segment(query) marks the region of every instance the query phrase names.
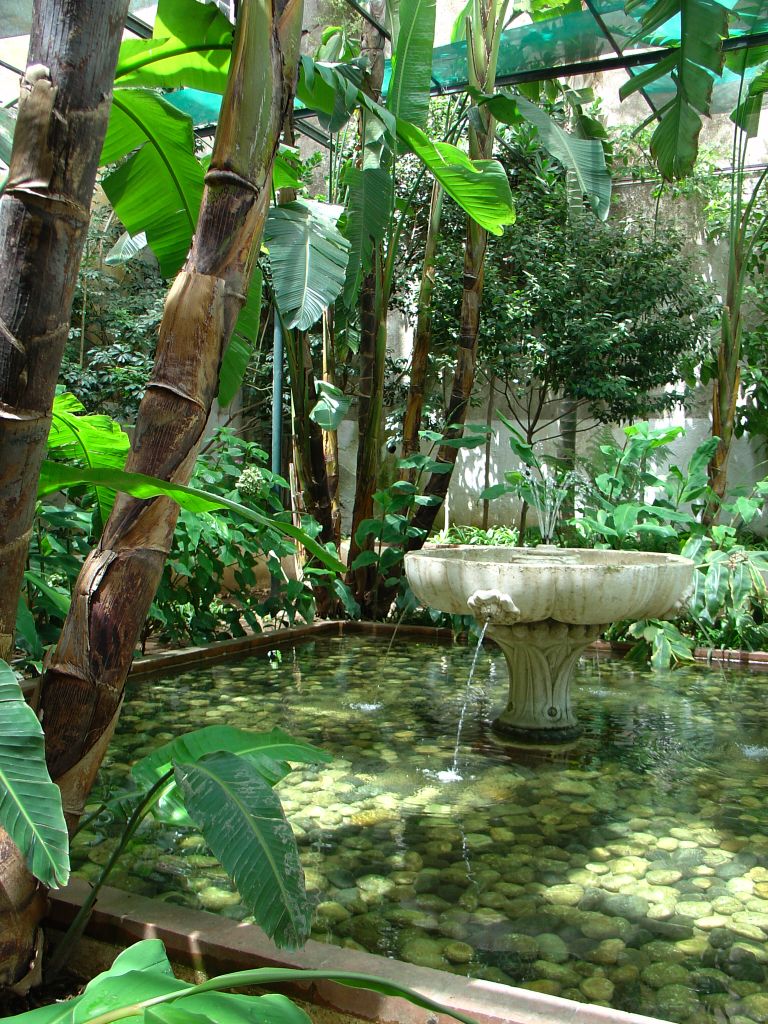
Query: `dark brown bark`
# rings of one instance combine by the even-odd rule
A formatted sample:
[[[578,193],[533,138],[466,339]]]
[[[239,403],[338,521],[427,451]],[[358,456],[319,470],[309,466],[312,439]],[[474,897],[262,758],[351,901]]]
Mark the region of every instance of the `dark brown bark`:
[[[301,0],[277,0],[242,5],[233,49],[232,64],[196,233],[186,264],[170,290],[163,317],[153,373],[139,412],[127,469],[183,483],[189,479],[217,385],[220,360],[241,307],[259,248],[270,197],[271,170],[282,124],[293,97],[303,5]],[[69,813],[76,818],[89,790],[121,704],[125,678],[171,542],[178,509],[169,499],[138,500],[119,494],[98,546],[91,552],[74,589],[71,609],[43,683],[41,698],[51,775],[60,783]]]
[[[450,397],[445,414],[443,431],[446,439],[455,440],[462,436],[474,382],[484,277],[484,263],[488,233],[472,220],[468,218],[464,262],[464,278],[457,354]],[[497,0],[480,0],[481,25],[473,26],[480,52],[476,55],[470,46],[468,52],[470,82],[483,92],[492,92],[495,85],[495,55],[493,40],[498,4]],[[431,504],[419,506],[411,524],[421,533],[409,542],[410,549],[420,549],[433,527],[436,517],[446,497],[459,449],[443,443],[438,450],[437,460],[451,467],[450,472],[431,474],[423,493],[436,500]],[[493,121],[486,107],[476,107],[474,121],[470,118],[469,139],[469,154],[471,159],[491,159],[493,150]]]
[[[433,184],[422,274],[419,292],[417,322],[413,346],[409,388],[404,418],[402,451],[404,458],[419,451],[419,432],[423,409],[432,332],[432,313],[431,306],[435,280],[437,251],[442,213],[443,189],[436,180]],[[402,470],[401,477],[413,483],[416,474],[414,470]]]
[[[355,494],[348,561],[350,566],[361,551],[371,546],[372,538],[359,542],[356,534],[363,520],[372,519],[380,458],[384,368],[386,349],[386,311],[383,307],[381,274],[382,262],[381,244],[372,244],[372,269],[363,278],[360,296],[360,372],[358,388],[358,441]],[[361,52],[368,60],[368,73],[364,87],[369,96],[376,101],[380,100],[384,71],[384,37],[370,22],[364,22]],[[376,581],[376,566],[348,570],[347,581],[365,615],[368,611]],[[384,0],[371,0],[368,6],[371,14],[379,24],[383,24],[385,9]],[[366,111],[360,111],[361,146],[364,151],[366,135]]]
[[[77,273],[86,236],[96,173],[108,119],[114,73],[128,0],[82,0],[78,4],[35,0],[27,68],[21,84],[18,118],[7,186],[0,202],[0,580],[0,658],[8,660],[12,653],[16,613],[34,511],[40,465],[44,456],[56,381],[67,336]],[[0,829],[0,985],[25,984],[46,902],[43,890],[25,868],[21,855]]]
[[[331,504],[331,514],[334,536],[334,542],[338,551],[341,541],[341,509],[339,487],[340,480],[339,471],[338,430],[323,431],[323,441],[328,488]],[[323,380],[336,387],[335,330],[335,318],[334,307],[330,306],[323,314]]]
[[[722,312],[720,341],[717,359],[717,372],[713,381],[712,412],[712,435],[721,438],[708,467],[709,484],[714,496],[705,510],[704,521],[711,524],[716,521],[721,503],[727,491],[729,457],[735,430],[736,411],[740,385],[741,333],[741,304],[731,277],[736,277],[734,272],[729,277],[728,291]],[[741,273],[740,261],[736,272]]]
[[[16,611],[34,509],[39,468],[44,456],[56,381],[68,332],[72,301],[87,228],[97,166],[107,125],[117,53],[128,4],[127,0],[83,0],[77,4],[36,0],[26,74],[22,79],[17,123],[8,182],[0,203],[0,493],[0,658],[8,659],[12,649]]]
[[[318,399],[313,363],[307,333],[303,331],[286,332],[285,345],[288,358],[293,406],[294,455],[299,482],[302,492],[304,509],[317,520],[321,527],[320,539],[323,544],[336,543],[325,458],[323,432],[320,426],[309,417]]]

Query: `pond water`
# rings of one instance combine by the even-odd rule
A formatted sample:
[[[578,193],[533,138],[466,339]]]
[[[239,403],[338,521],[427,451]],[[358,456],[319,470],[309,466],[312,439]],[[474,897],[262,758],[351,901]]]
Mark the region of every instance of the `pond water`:
[[[583,660],[574,693],[585,736],[569,749],[536,753],[510,748],[494,737],[489,724],[506,693],[506,671],[500,651],[488,643],[480,653],[471,691],[466,684],[474,648],[345,636],[303,643],[271,660],[264,655],[145,681],[132,688],[99,785],[123,785],[128,764],[181,731],[217,722],[264,730],[278,726],[333,753],[334,763],[293,772],[278,788],[299,842],[309,890],[318,901],[312,937],[458,973],[679,1021],[768,1021],[768,676],[700,666],[658,674],[622,661]],[[111,884],[247,920],[239,899],[195,832],[148,823],[136,837]],[[115,842],[90,827],[73,847],[77,873],[93,879]],[[467,699],[459,746],[455,735]]]

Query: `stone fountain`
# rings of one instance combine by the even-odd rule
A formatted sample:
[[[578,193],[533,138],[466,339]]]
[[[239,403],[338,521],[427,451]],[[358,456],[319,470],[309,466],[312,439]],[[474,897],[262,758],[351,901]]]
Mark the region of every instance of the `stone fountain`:
[[[549,546],[533,548],[459,546],[411,552],[405,556],[406,575],[416,596],[422,603],[452,614],[472,614],[503,651],[509,670],[509,698],[507,707],[493,723],[495,730],[507,738],[526,743],[562,743],[576,738],[581,731],[573,711],[570,690],[576,663],[583,652],[613,621],[672,617],[680,612],[693,581],[694,563],[680,556],[659,553],[558,548]]]

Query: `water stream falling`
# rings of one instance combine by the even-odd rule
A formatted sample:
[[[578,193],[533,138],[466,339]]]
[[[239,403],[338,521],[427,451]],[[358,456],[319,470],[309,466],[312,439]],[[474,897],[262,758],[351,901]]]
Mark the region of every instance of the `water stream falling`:
[[[482,626],[472,661],[465,690],[463,703],[458,723],[451,770],[438,771],[435,776],[442,782],[461,781],[462,777],[458,770],[458,765],[460,746],[463,727],[472,691],[472,685],[479,655],[490,620],[486,620]]]

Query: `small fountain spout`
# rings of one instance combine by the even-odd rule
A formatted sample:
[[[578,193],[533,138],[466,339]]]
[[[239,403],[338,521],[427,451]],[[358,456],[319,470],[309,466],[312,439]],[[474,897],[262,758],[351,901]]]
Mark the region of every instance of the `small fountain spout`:
[[[496,590],[477,590],[468,598],[467,603],[478,623],[482,625],[508,625],[519,621],[521,614],[519,609],[510,596]]]

